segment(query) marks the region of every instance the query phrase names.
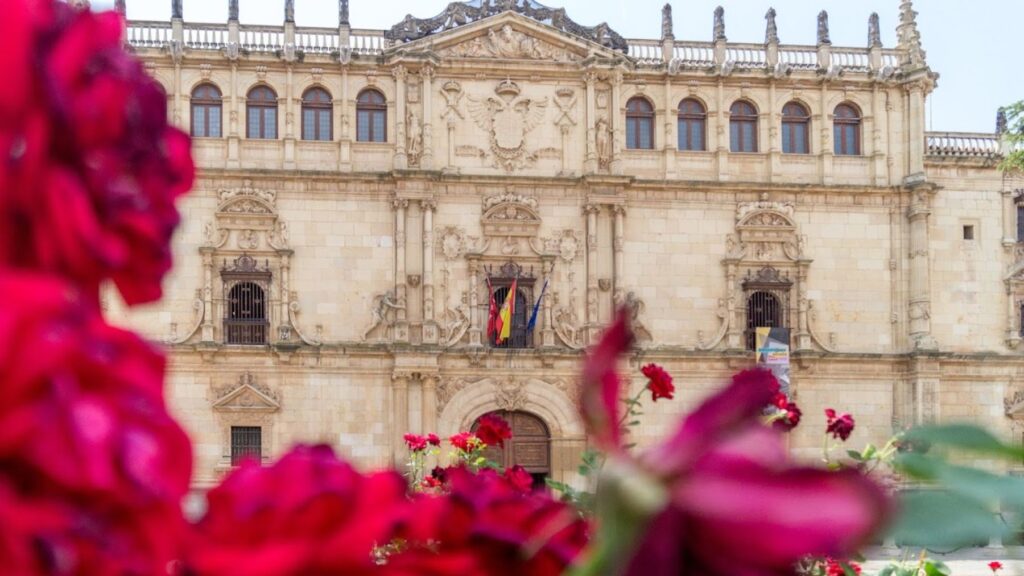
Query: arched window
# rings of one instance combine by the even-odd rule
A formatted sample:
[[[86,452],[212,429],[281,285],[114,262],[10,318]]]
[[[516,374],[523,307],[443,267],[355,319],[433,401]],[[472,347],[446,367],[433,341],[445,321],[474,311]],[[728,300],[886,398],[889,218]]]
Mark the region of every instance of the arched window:
[[[191,136],[196,137],[206,137],[219,138],[222,134],[222,98],[221,93],[217,87],[211,84],[201,84],[193,89],[191,96]]]
[[[332,102],[329,93],[322,88],[312,87],[305,91],[302,98],[302,140],[332,141]]]
[[[275,92],[267,86],[256,86],[250,90],[247,96],[247,138],[256,139],[277,139],[277,98]]]
[[[707,117],[706,110],[702,103],[692,98],[687,98],[680,102],[678,110],[678,149],[686,151],[706,151],[706,121]]]
[[[498,411],[490,413],[501,417],[508,422],[512,431],[512,438],[505,441],[504,447],[488,447],[485,451],[486,458],[507,469],[517,465],[522,466],[533,478],[535,488],[544,488],[545,480],[551,474],[550,455],[551,439],[549,429],[542,419],[531,413],[520,411]],[[475,421],[470,431],[475,431],[478,425]]]
[[[533,302],[528,293],[530,289],[521,279],[516,293],[511,320],[511,326],[509,338],[501,343],[497,344],[497,335],[492,336],[491,345],[497,348],[508,348],[519,349],[532,347],[532,331],[527,328]],[[508,295],[510,287],[505,280],[494,280],[494,298],[499,310]]]
[[[756,108],[750,103],[746,101],[737,101],[730,107],[730,152],[743,152],[752,153],[758,151],[758,114]]]
[[[372,89],[363,90],[358,96],[356,108],[357,112],[356,124],[357,132],[357,142],[387,142],[387,103],[382,93]]]
[[[782,152],[789,154],[810,154],[809,139],[810,116],[806,107],[796,102],[790,102],[784,106],[782,113]]]
[[[626,104],[626,148],[631,149],[654,149],[653,139],[654,111],[649,101],[640,97],[633,97]]]
[[[861,117],[859,112],[853,105],[843,103],[837,106],[834,112],[834,150],[836,155],[861,155]]]
[[[773,328],[784,327],[783,319],[784,315],[783,305],[780,298],[768,291],[757,291],[750,294],[747,301],[747,348],[752,351],[755,347],[756,333],[756,328],[762,328],[766,327]]]
[[[263,287],[253,281],[243,281],[233,285],[228,292],[226,305],[227,317],[225,321],[226,340],[228,344],[262,345],[267,342],[268,321],[267,316],[267,304]]]

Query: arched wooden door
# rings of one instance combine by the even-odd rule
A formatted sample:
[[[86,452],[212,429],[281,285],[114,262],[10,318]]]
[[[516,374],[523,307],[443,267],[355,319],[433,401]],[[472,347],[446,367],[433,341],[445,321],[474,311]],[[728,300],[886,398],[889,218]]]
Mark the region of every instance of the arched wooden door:
[[[502,411],[492,412],[509,422],[513,436],[511,440],[505,441],[505,448],[489,447],[485,453],[488,459],[506,468],[516,465],[521,466],[533,476],[535,488],[544,486],[546,478],[550,476],[551,468],[550,446],[551,440],[549,431],[542,419],[530,413],[521,411]],[[471,428],[475,431],[477,423]]]

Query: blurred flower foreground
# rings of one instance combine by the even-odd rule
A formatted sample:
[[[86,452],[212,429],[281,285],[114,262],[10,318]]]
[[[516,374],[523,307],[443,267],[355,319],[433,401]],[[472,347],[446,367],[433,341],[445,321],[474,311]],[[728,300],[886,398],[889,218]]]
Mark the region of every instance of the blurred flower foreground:
[[[768,371],[744,371],[684,419],[662,444],[640,451],[629,448],[628,437],[646,401],[671,401],[676,393],[671,375],[657,365],[644,366],[645,387],[629,398],[616,369],[633,341],[626,314],[621,312],[582,366],[581,414],[596,449],[584,459],[595,493],[568,486],[540,486],[520,467],[503,470],[486,457],[487,446],[501,446],[513,432],[496,414],[484,417],[475,429],[450,436],[406,434],[409,462],[402,471],[358,472],[326,446],[297,446],[272,465],[243,464],[208,493],[208,510],[198,522],[185,521],[180,504],[189,487],[192,457],[189,439],[164,404],[164,354],[132,333],[109,326],[101,315],[98,294],[101,283],[112,282],[131,306],[160,298],[160,282],[170,267],[170,238],[180,219],[174,203],[192,184],[194,173],[188,136],[167,124],[165,96],[122,46],[122,22],[116,13],[94,14],[48,0],[7,0],[0,23],[0,143],[0,300],[10,303],[0,309],[0,572],[10,575],[482,575],[655,575],[748,576],[856,574],[861,570],[849,561],[891,517],[890,498],[860,467],[833,464],[814,469],[789,460],[783,437],[803,415]],[[855,425],[852,415],[827,413],[827,440],[846,440]]]

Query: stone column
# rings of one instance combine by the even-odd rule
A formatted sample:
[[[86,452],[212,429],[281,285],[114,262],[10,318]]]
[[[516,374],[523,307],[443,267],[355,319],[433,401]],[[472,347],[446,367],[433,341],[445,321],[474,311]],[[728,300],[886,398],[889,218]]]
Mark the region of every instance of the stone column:
[[[613,174],[622,174],[623,168],[621,158],[621,152],[623,145],[623,140],[624,136],[623,132],[624,110],[622,104],[623,75],[620,70],[615,70],[613,74],[613,79],[611,91],[611,108],[609,122],[612,129],[612,159],[610,165],[610,172]]]
[[[395,468],[400,470],[404,462],[404,456],[405,450],[403,436],[408,430],[409,413],[408,398],[408,392],[410,375],[396,372],[392,375],[391,390],[391,425],[392,464]]]
[[[203,295],[204,311],[203,322],[201,328],[201,341],[205,343],[210,343],[214,342],[214,311],[212,290],[213,276],[213,256],[214,248],[207,246],[200,248],[203,265]]]
[[[433,91],[434,68],[429,65],[425,65],[420,71],[422,91],[422,104],[423,108],[421,117],[422,125],[422,156],[420,162],[420,168],[426,170],[433,169],[433,152],[434,142],[432,132],[432,124],[433,112],[432,99]]]
[[[295,168],[295,141],[294,118],[295,116],[293,108],[294,99],[293,94],[294,87],[293,82],[294,71],[293,66],[289,63],[286,68],[286,85],[284,97],[280,99],[284,114],[285,127],[284,136],[284,168],[287,170]]]
[[[552,325],[552,320],[551,305],[552,299],[549,295],[545,295],[541,309],[542,318],[541,319],[541,346],[546,348],[555,346],[555,335]],[[550,285],[554,264],[554,258],[549,256],[542,256],[542,288],[546,283],[549,291],[553,291],[553,287]]]
[[[740,313],[741,309],[738,305],[737,296],[741,294],[737,283],[738,271],[738,260],[730,260],[724,263],[726,267],[726,318],[729,324],[726,336],[727,350],[742,350],[745,346],[743,340],[743,331],[745,327],[744,319]]]
[[[583,209],[587,219],[587,274],[586,307],[587,344],[594,342],[600,329],[599,307],[598,260],[598,214],[601,208],[596,204],[586,204]]]
[[[724,181],[729,179],[728,173],[729,143],[728,130],[729,132],[729,112],[725,104],[723,81],[719,80],[716,87],[716,101],[717,119],[714,132],[717,168],[719,181]]]
[[[872,116],[871,127],[874,181],[875,185],[880,187],[889,184],[888,174],[886,142],[884,137],[887,121],[886,115],[885,96],[876,83],[872,93]]]
[[[596,173],[598,170],[598,162],[595,142],[596,136],[595,121],[596,123],[595,96],[595,84],[597,80],[597,74],[593,72],[587,72],[584,76],[586,87],[586,135],[585,158],[585,171],[588,173]]]
[[[421,401],[422,419],[422,433],[437,432],[438,418],[436,396],[436,392],[438,380],[438,375],[434,374],[424,374],[421,376],[422,388],[422,397]]]
[[[406,212],[408,205],[408,199],[395,199],[393,203],[396,215],[395,226],[395,291],[396,299],[400,307],[396,311],[396,319],[393,340],[397,342],[408,342],[407,290],[406,281],[407,276],[406,263]]]
[[[1020,309],[1011,283],[1007,282],[1006,287],[1007,314],[1008,320],[1008,327],[1006,335],[1006,343],[1009,348],[1016,348],[1019,346],[1021,339],[1020,332],[1021,328],[1020,323]]]
[[[614,216],[613,227],[613,302],[618,303],[624,301],[624,228],[625,206],[619,205],[615,205],[611,207]]]
[[[1016,206],[1014,198],[1014,192],[1006,187],[1002,192],[1003,230],[1003,235],[1002,242],[1003,246],[1009,248],[1015,245],[1017,242],[1015,210]]]
[[[808,273],[809,263],[805,261],[798,262],[797,279],[797,303],[796,301],[797,315],[796,350],[807,350],[811,349],[811,342],[808,313],[809,304],[808,291]]]
[[[924,176],[924,153],[925,137],[924,133],[925,101],[924,87],[921,82],[914,82],[907,87],[909,99],[909,106],[907,138],[908,162],[909,160],[907,179],[919,178]]]
[[[474,255],[467,255],[468,269],[469,273],[470,325],[469,331],[470,339],[470,346],[479,347],[483,346],[482,337],[482,329],[480,323],[479,298],[479,282],[478,278],[480,270],[480,262],[478,257]]]
[[[227,143],[227,168],[232,169],[238,169],[240,166],[240,141],[238,117],[238,66],[236,58],[231,65],[231,74],[227,104],[227,125],[228,129],[227,134],[228,138]],[[223,124],[225,119],[222,111],[222,131],[224,127]]]
[[[279,329],[279,340],[287,341],[291,339],[292,328],[290,322],[290,298],[291,294],[290,287],[290,259],[293,253],[293,250],[279,250],[278,253],[280,257],[281,267],[280,275],[281,289],[280,309],[281,317],[278,323]]]
[[[394,169],[406,169],[408,165],[408,160],[406,152],[406,80],[408,73],[405,67],[400,65],[393,68],[392,73],[396,82],[395,113],[395,142]]]
[[[340,101],[336,104],[338,109],[339,145],[339,170],[347,172],[352,170],[351,152],[350,119],[350,114],[352,107],[350,100],[350,93],[347,64],[343,64],[341,71],[341,88]]]
[[[930,204],[931,188],[926,184],[922,184],[911,190],[912,198],[907,216],[910,224],[909,253],[909,304],[908,311],[910,322],[910,337],[916,350],[937,350],[937,344],[931,334],[930,311],[930,271],[928,218],[931,213]]]
[[[670,76],[666,75],[663,88],[665,105],[663,154],[664,164],[664,177],[667,179],[675,177],[676,161],[676,155],[678,148],[678,110],[676,106],[679,102],[673,102],[672,95],[672,85]]]
[[[768,172],[769,182],[773,182],[777,181],[782,171],[781,158],[781,138],[780,134],[781,126],[781,117],[778,111],[773,107],[767,111],[768,123],[769,123],[768,130],[769,171]],[[769,102],[776,103],[776,83],[773,78],[769,84]],[[809,150],[813,154],[814,150]],[[808,137],[810,140],[810,133]]]
[[[439,332],[434,313],[434,276],[433,215],[436,210],[436,202],[432,200],[420,200],[423,226],[422,246],[423,250],[422,261],[423,270],[422,287],[423,335],[423,342],[427,344],[437,344]]]
[[[821,180],[824,185],[830,185],[832,182],[834,151],[834,146],[832,140],[832,123],[829,119],[831,115],[831,111],[827,110],[828,94],[826,82],[821,82],[819,97],[820,100],[819,105],[821,112],[821,120],[818,124],[820,135],[821,154],[820,155],[820,172]]]

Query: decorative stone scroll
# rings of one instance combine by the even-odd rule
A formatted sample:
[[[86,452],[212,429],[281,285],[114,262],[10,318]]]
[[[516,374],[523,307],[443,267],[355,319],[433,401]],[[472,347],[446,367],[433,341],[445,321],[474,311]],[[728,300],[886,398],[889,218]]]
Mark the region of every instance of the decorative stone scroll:
[[[247,412],[268,413],[277,412],[281,407],[280,402],[275,393],[268,387],[258,384],[251,372],[244,372],[239,378],[236,384],[215,391],[215,399],[212,406],[215,411],[222,412]]]

